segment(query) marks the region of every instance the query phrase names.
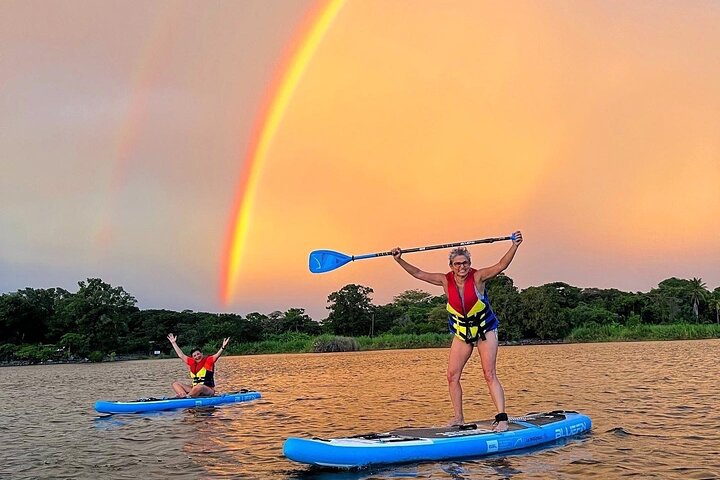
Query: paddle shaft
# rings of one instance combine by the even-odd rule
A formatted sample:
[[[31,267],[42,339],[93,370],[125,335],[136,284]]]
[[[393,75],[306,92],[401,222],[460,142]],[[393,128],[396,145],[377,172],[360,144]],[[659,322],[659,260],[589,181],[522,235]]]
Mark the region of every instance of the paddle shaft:
[[[514,240],[514,235],[509,236],[489,238],[451,243],[405,249],[401,249],[401,253],[411,253],[439,249],[456,247],[479,244],[492,243],[499,241]],[[352,256],[352,261],[357,260],[392,255],[391,251],[360,255]]]

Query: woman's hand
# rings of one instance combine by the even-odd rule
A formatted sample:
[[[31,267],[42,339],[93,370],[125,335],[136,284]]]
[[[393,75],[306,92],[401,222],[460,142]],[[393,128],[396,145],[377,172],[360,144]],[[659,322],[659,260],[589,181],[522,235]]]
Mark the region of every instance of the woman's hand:
[[[174,345],[176,342],[177,338],[173,333],[169,333],[167,336],[168,340]]]
[[[521,231],[517,231],[513,233],[513,239],[512,241],[515,246],[519,246],[523,241],[523,239]]]

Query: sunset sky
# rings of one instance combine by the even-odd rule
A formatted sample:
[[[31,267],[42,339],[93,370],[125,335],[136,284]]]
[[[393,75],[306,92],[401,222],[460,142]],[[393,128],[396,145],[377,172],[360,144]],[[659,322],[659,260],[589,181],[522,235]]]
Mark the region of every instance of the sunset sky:
[[[521,229],[526,239],[508,273],[520,288],[561,280],[576,286],[646,291],[667,277],[702,278],[710,289],[720,286],[720,7],[719,1],[522,1],[350,0],[343,1],[253,0],[214,2],[172,1],[60,1],[4,0],[0,17],[0,294],[28,287],[77,289],[77,281],[96,276],[135,295],[141,308],[247,313],[304,308],[316,320],[326,317],[327,296],[350,282],[373,287],[375,304],[383,304],[410,287],[442,293],[411,278],[389,258],[363,260],[322,275],[308,273],[308,253],[321,247],[352,255],[504,235]],[[446,271],[448,250],[406,255],[407,260],[428,271]],[[495,263],[510,245],[506,243],[471,247],[475,267]]]

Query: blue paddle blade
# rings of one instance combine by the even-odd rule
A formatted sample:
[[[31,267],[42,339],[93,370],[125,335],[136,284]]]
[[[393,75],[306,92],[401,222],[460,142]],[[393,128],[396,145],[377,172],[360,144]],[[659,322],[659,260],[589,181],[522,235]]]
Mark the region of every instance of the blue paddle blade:
[[[309,260],[309,268],[312,273],[322,273],[330,271],[340,267],[352,261],[352,257],[341,253],[329,250],[315,250],[310,253]]]

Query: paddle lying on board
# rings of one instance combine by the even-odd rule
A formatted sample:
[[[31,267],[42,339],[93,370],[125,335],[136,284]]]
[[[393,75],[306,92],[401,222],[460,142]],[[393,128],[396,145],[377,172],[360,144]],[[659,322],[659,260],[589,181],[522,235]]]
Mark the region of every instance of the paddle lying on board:
[[[338,268],[352,261],[370,258],[392,255],[391,251],[351,256],[330,250],[325,250],[321,249],[312,251],[309,256],[309,268],[312,273],[324,273]],[[457,247],[469,245],[488,243],[515,239],[514,234],[509,236],[481,239],[413,248],[401,250],[402,253],[410,253],[437,249]]]

